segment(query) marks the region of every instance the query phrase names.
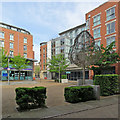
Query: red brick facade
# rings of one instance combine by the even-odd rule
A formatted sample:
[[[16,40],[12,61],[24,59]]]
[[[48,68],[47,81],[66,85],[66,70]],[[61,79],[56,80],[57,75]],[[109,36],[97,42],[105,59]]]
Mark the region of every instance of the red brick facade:
[[[0,38],[1,41],[4,41],[4,49],[8,52],[6,53],[10,53],[10,50],[13,51],[13,56],[15,56],[19,54],[23,56],[25,52],[26,54],[27,52],[27,58],[31,58],[34,59],[33,44],[33,36],[30,34],[24,33],[10,29],[5,28],[1,27],[0,26],[0,31],[3,32],[4,32],[4,38]],[[10,40],[10,34],[13,34],[13,40]],[[10,43],[13,43],[13,47],[11,50],[10,46]],[[27,43],[24,43],[24,38],[27,38]],[[24,50],[24,45],[28,46],[27,47],[27,50]],[[8,25],[6,24],[6,26],[10,26]],[[15,28],[18,29],[20,28]]]
[[[42,70],[46,70],[46,65],[45,65],[47,62],[47,43],[46,42],[44,43],[39,44],[41,45],[40,48],[40,69]]]
[[[117,53],[120,55],[120,1],[118,2],[107,2],[103,4],[91,11],[86,14],[86,22],[89,19],[88,25],[89,23],[89,28],[87,29],[94,38],[94,32],[93,34],[94,29],[100,27],[100,37],[96,38],[95,39],[95,40],[99,40],[101,41],[100,43],[101,45],[102,43],[105,48],[106,46],[107,41],[106,40],[108,37],[115,36],[116,45],[116,49],[115,47]],[[115,8],[115,18],[114,16],[111,20],[111,17],[108,21],[107,19],[106,15],[107,16],[106,10],[107,11],[109,9],[113,8],[114,6]],[[114,22],[115,22],[115,31],[109,34],[107,34],[107,24],[111,23]],[[100,13],[100,24],[95,26],[94,27],[93,20],[97,14],[98,16]],[[115,66],[115,70],[116,74],[120,74],[120,63],[113,65]],[[93,72],[91,70],[90,72],[90,76],[92,76]]]

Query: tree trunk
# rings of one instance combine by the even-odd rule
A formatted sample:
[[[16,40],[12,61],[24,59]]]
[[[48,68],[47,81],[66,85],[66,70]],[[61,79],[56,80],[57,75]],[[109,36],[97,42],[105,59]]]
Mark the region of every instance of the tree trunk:
[[[20,79],[20,70],[19,72],[19,81]]]
[[[85,65],[83,68],[83,81],[82,83],[84,86],[85,82]]]

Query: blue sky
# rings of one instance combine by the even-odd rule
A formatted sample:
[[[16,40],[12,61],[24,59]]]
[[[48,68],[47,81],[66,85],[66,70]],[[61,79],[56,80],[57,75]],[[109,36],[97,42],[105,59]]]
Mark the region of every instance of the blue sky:
[[[3,2],[2,5],[2,22],[13,25],[18,27],[23,28],[29,31],[33,36],[33,40],[35,55],[35,60],[36,58],[39,62],[39,46],[40,42],[52,40],[50,39],[58,37],[58,33],[81,24],[85,23],[85,13],[86,13],[103,3],[107,1],[108,0],[103,0],[100,2]]]

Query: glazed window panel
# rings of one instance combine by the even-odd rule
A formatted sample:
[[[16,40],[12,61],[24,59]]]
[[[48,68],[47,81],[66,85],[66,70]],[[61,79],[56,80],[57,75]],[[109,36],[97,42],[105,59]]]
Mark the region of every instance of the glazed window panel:
[[[14,35],[12,34],[10,34],[10,40],[14,40]]]
[[[25,44],[24,46],[24,51],[28,50],[27,49],[27,46]]]
[[[13,51],[10,50],[10,56],[13,56]]]
[[[115,22],[114,22],[107,24],[107,34],[110,34],[115,32]]]
[[[112,8],[106,11],[106,17],[107,21],[112,19],[115,18],[115,7]]]
[[[110,37],[106,39],[107,45],[107,46],[111,44],[111,43],[115,41],[115,36],[111,36],[113,37]]]
[[[24,57],[27,58],[27,53],[24,53]]]
[[[100,28],[96,28],[95,30],[94,28],[94,38],[99,38],[100,36]]]
[[[4,41],[0,41],[0,47],[4,47]]]
[[[0,32],[0,38],[3,38],[4,40],[4,32]]]
[[[24,43],[27,43],[27,39],[28,38],[24,37]]]
[[[98,15],[93,18],[93,22],[94,26],[101,24],[100,23],[100,14]]]
[[[10,49],[13,49],[13,43],[10,43]]]
[[[95,42],[95,46],[96,45],[100,47],[101,41],[100,40],[96,40]]]

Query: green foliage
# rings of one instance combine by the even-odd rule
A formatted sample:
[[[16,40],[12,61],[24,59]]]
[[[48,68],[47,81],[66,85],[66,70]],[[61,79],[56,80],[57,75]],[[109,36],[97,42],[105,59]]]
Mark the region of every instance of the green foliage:
[[[57,55],[52,57],[54,58],[48,60],[49,62],[47,64],[48,67],[50,72],[59,73],[59,69],[60,69],[60,73],[65,71],[66,69],[69,65],[68,60],[67,62],[66,58],[63,58],[65,57],[61,54]]]
[[[95,75],[94,84],[96,85],[100,85],[100,92],[101,96],[107,96],[116,94],[119,90],[119,84],[118,75],[116,74],[107,74],[105,75]]]
[[[2,57],[2,66],[3,68],[8,67],[8,58],[7,51],[5,51],[2,47],[1,55],[2,55],[1,59]]]
[[[16,102],[19,106],[19,110],[23,110],[35,108],[41,107],[45,107],[46,92],[46,88],[44,87],[36,87],[30,88],[20,87],[15,89],[16,93]]]
[[[25,58],[20,55],[16,56],[13,57],[15,58],[11,58],[12,63],[11,61],[12,65],[12,67],[18,70],[26,69],[25,68],[29,65],[27,64],[31,61],[26,61],[26,58]]]
[[[67,102],[74,103],[86,101],[90,100],[94,100],[95,98],[95,94],[92,87],[90,86],[75,86],[73,87],[66,87],[65,90],[65,94],[64,92],[65,99]]]
[[[67,79],[67,75],[62,75],[62,79]]]
[[[115,47],[115,42],[112,42],[111,44],[106,47],[103,47],[103,43],[101,46],[101,51],[97,53],[96,51],[95,55],[99,54],[99,56],[97,60],[95,61],[93,65],[95,65],[95,66],[92,66],[91,69],[92,70],[95,72],[97,70],[99,74],[100,72],[100,70],[108,68],[111,64],[118,63],[116,62],[120,61],[120,56],[115,52],[113,48]],[[96,65],[97,67],[95,67]]]

